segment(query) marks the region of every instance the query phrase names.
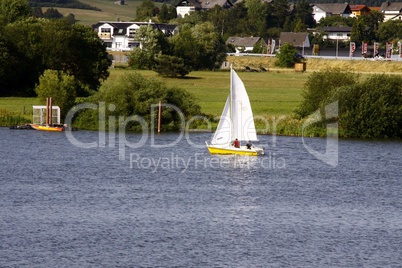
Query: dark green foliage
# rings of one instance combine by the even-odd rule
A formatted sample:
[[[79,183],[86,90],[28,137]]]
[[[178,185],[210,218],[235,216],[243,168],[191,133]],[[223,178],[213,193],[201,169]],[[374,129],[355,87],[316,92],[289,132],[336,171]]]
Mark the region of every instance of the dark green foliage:
[[[402,78],[399,76],[380,74],[372,76],[363,82],[359,82],[355,74],[350,74],[336,69],[313,73],[306,84],[303,93],[303,100],[299,108],[295,113],[301,118],[305,118],[318,110],[322,113],[327,105],[338,101],[338,120],[341,136],[355,138],[402,138]],[[325,122],[321,122],[315,125],[325,128]]]
[[[39,78],[39,83],[35,90],[41,103],[45,103],[47,97],[52,97],[53,101],[53,105],[59,106],[61,111],[61,117],[65,118],[64,117],[68,112],[74,105],[76,96],[77,88],[77,83],[74,77],[62,72],[53,70],[45,70],[44,74]]]
[[[149,26],[143,26],[137,31],[138,38],[142,40],[142,47],[136,47],[129,53],[128,57],[129,59],[128,64],[131,68],[135,69],[144,70],[151,70],[155,67],[156,63],[155,58],[160,52],[164,53],[168,52],[170,48],[166,38],[160,31]]]
[[[289,68],[294,67],[295,63],[300,61],[301,60],[296,57],[297,53],[297,50],[291,44],[287,43],[286,43],[281,46],[280,51],[276,56],[278,59],[275,63],[276,66],[285,68]]]
[[[56,19],[63,18],[63,16],[58,10],[53,8],[51,8],[47,9],[43,14],[43,17],[50,19]]]
[[[107,53],[105,48],[94,31],[89,27],[78,24],[72,24],[66,20],[47,20],[30,18],[7,24],[4,28],[0,37],[4,42],[0,44],[4,50],[12,53],[4,54],[8,59],[1,74],[0,95],[27,96],[35,96],[33,89],[38,82],[39,76],[47,69],[59,70],[73,76],[78,80],[80,87],[78,94],[81,96],[88,94],[87,90],[96,90],[100,86],[101,80],[108,77],[108,68],[112,62],[107,57]]]
[[[329,69],[324,71],[319,72],[315,72],[310,75],[308,80],[305,85],[301,95],[302,95],[303,99],[299,107],[295,112],[299,118],[303,118],[313,113],[319,109],[323,109],[326,105],[330,103],[330,98],[335,90],[339,87],[345,86],[349,86],[357,83],[358,75],[344,72],[339,69]]]
[[[344,134],[349,137],[366,138],[402,138],[402,77],[382,74],[380,74],[371,77],[364,82],[340,88],[335,92],[333,98],[339,99],[339,124]]]
[[[157,108],[155,108],[154,118],[151,118],[151,105],[157,105],[160,101],[165,104],[169,104],[178,107],[186,119],[200,114],[200,106],[194,101],[194,97],[186,91],[177,88],[169,87],[165,84],[155,79],[148,79],[136,73],[132,73],[123,76],[117,80],[109,81],[103,84],[99,91],[89,99],[94,103],[105,102],[107,108],[113,103],[116,109],[106,109],[106,119],[113,115],[116,119],[120,116],[128,117],[134,115],[141,116],[147,123],[150,127],[152,119],[157,127]],[[162,119],[162,131],[176,131],[182,128],[180,116],[176,111],[170,108],[163,108]],[[80,115],[76,122],[91,122],[96,123],[98,111],[94,110],[87,110]],[[133,122],[128,125],[126,130],[131,131],[142,131],[141,126]],[[118,128],[118,123],[114,127]],[[89,128],[88,124],[85,128]]]
[[[183,59],[175,56],[163,55],[161,54],[156,57],[156,65],[154,69],[158,74],[164,77],[175,77],[180,76],[182,77],[186,75],[190,72],[190,67],[186,66]]]
[[[164,2],[158,14],[159,21],[162,23],[166,23],[172,19],[176,18],[177,16],[176,10],[172,5],[168,5],[165,3]]]
[[[150,19],[156,15],[156,6],[153,2],[152,0],[143,0],[141,4],[137,7],[136,12],[136,21],[146,21],[149,19]]]
[[[394,40],[398,40],[402,39],[402,21],[396,20],[390,20],[388,21],[380,24],[379,27],[377,34],[378,41],[382,42],[383,43],[388,42]]]

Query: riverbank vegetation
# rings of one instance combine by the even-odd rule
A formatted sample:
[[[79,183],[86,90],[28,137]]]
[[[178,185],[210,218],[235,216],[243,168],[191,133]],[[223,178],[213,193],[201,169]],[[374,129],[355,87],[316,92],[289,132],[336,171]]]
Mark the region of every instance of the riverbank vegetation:
[[[338,69],[328,69],[321,71],[301,73],[273,71],[269,72],[245,72],[238,68],[238,73],[247,88],[256,120],[256,126],[260,134],[327,136],[327,124],[338,122],[339,137],[370,138],[402,138],[402,79],[399,75],[377,74],[356,74],[344,72]],[[80,102],[89,102],[94,103],[105,102],[106,107],[112,103],[115,107],[106,113],[106,118],[111,116],[117,119],[120,116],[141,115],[150,126],[151,119],[157,121],[150,116],[151,105],[157,105],[159,101],[175,105],[184,111],[187,120],[196,115],[204,116],[215,126],[229,91],[229,71],[212,72],[208,71],[193,72],[185,79],[174,78],[164,79],[151,71],[134,72],[129,70],[115,69],[97,93],[89,98],[81,98]],[[26,98],[21,101],[16,98],[0,98],[0,107],[7,107],[0,111],[0,117],[15,116],[8,123],[23,119],[27,120],[31,119],[30,106],[36,99]],[[88,111],[78,115],[75,125],[82,129],[98,129],[98,111]],[[173,131],[181,129],[180,120],[172,109],[167,109],[163,115],[163,131]],[[336,116],[327,117],[326,107],[337,102]],[[324,119],[304,127],[314,114]],[[191,127],[207,130],[206,124],[197,124]],[[132,131],[138,130],[138,123],[126,128]],[[24,114],[20,107],[25,103]]]

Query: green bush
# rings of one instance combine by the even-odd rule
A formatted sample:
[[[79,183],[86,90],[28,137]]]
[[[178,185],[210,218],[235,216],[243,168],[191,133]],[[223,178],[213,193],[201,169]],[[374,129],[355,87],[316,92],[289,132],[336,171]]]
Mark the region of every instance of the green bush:
[[[183,77],[189,73],[190,71],[190,67],[185,65],[184,60],[181,58],[174,56],[159,54],[156,58],[156,65],[154,69],[158,74],[164,77],[175,77],[179,76]]]
[[[276,66],[284,68],[289,68],[294,67],[295,63],[300,61],[301,60],[296,57],[297,53],[297,50],[291,44],[287,43],[286,43],[282,45],[280,49],[280,53],[275,56],[279,59],[275,62]]]
[[[340,135],[344,137],[359,138],[402,138],[402,77],[382,74],[372,76],[364,81],[360,82],[355,74],[348,74],[336,69],[311,74],[306,84],[302,94],[304,99],[296,112],[298,118],[306,118],[319,109],[322,115],[326,105],[338,101],[338,122]],[[325,129],[326,125],[324,119],[320,122],[317,122],[313,127]],[[320,132],[316,130],[313,132]]]
[[[151,118],[151,105],[157,105],[160,101],[165,104],[169,104],[178,107],[185,117],[187,119],[193,116],[201,114],[200,106],[195,102],[194,98],[191,94],[184,90],[173,87],[169,87],[165,84],[158,80],[150,78],[145,78],[137,73],[133,73],[125,75],[118,79],[108,81],[103,84],[98,92],[89,98],[89,101],[94,103],[105,102],[106,108],[106,118],[113,117],[117,120],[121,116],[126,118],[133,115],[141,116],[147,123],[150,127],[152,119],[156,128],[157,107],[155,113],[153,118]],[[176,131],[182,129],[181,119],[179,114],[171,108],[162,108],[162,131]],[[81,113],[74,121],[74,125],[79,128],[94,129],[98,127],[97,123],[98,119],[98,111],[88,109]],[[125,130],[138,132],[142,130],[141,125],[132,121]],[[106,129],[110,129],[109,128],[107,119],[106,125]],[[117,123],[114,128],[119,128]],[[109,107],[115,107],[110,110]]]
[[[344,72],[339,69],[326,69],[328,70],[313,73],[309,76],[308,80],[304,86],[303,90],[301,94],[303,99],[300,105],[295,112],[298,118],[303,118],[313,113],[318,109],[323,109],[326,105],[330,103],[329,99],[333,92],[336,88],[344,86],[352,85],[357,83],[359,76],[355,74],[349,73]]]
[[[39,79],[39,84],[35,89],[39,99],[43,103],[45,103],[47,97],[52,97],[53,105],[58,105],[60,108],[61,115],[63,118],[74,105],[76,96],[77,88],[77,83],[74,76],[68,75],[60,71],[54,70],[46,70],[43,74]]]
[[[334,94],[333,98],[339,98],[339,124],[342,130],[348,137],[369,138],[402,138],[402,78],[399,76],[386,75],[382,74],[372,76],[364,82],[340,88]]]

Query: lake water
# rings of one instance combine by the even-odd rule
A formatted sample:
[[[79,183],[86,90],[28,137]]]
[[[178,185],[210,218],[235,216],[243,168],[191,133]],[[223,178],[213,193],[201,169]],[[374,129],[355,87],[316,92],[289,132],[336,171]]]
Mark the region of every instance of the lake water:
[[[65,133],[56,133],[0,128],[0,267],[402,267],[402,143],[397,141],[373,141],[339,140],[335,162],[328,164],[308,152],[308,148],[325,154],[326,140],[317,138],[283,137],[260,136],[260,143],[266,147],[266,157],[210,156],[203,143],[211,138],[211,133],[196,133],[181,137],[177,134],[163,134],[143,139],[143,146],[134,146],[144,137],[134,134],[99,137],[98,132],[82,131],[73,132],[69,140]]]

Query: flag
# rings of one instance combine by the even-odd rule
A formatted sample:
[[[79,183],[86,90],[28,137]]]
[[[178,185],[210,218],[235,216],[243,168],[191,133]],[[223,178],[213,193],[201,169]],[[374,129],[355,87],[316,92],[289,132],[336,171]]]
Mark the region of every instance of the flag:
[[[368,43],[366,42],[362,42],[362,54],[366,54],[368,51]]]
[[[399,58],[402,58],[402,42],[398,42],[399,48]]]
[[[392,42],[387,42],[386,45],[386,58],[389,59],[391,58],[392,54]]]
[[[379,43],[378,42],[374,42],[374,54],[372,55],[377,56],[379,52],[378,50],[379,48]]]
[[[350,57],[353,57],[353,55],[355,51],[355,42],[350,42]]]

